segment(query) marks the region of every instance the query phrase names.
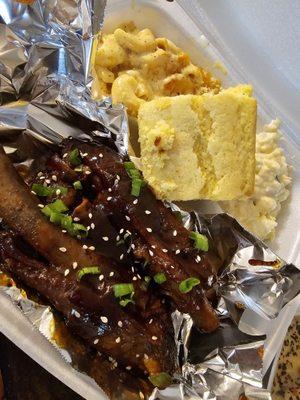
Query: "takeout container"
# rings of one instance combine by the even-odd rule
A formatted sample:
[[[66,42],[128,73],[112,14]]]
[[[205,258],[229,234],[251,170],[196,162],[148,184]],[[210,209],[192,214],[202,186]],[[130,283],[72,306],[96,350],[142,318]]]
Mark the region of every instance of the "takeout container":
[[[209,22],[200,6],[188,8],[188,1],[169,2],[149,0],[134,1],[128,0],[108,0],[104,30],[110,29],[119,23],[128,20],[133,20],[139,28],[149,27],[158,35],[164,36],[172,40],[190,54],[193,61],[212,71],[214,75],[220,76],[225,86],[248,81],[256,88],[255,79],[244,74],[245,70],[240,70],[235,63],[235,59],[226,47],[218,47],[219,42],[215,40],[218,32],[209,24],[203,24],[203,20]],[[106,399],[106,397],[95,383],[88,377],[76,371],[64,362],[56,351],[31,325],[26,319],[20,318],[21,314],[8,299],[0,298],[0,306],[5,316],[5,323],[1,328],[2,332],[51,373],[86,399],[101,400]],[[298,151],[287,134],[284,144],[289,163],[295,167],[294,179],[290,201],[282,214],[277,233],[277,240],[270,246],[283,258],[299,266],[300,260],[298,253],[300,247],[295,222],[300,220],[300,216],[296,201],[300,193],[299,176],[297,175],[300,164],[300,156]],[[268,339],[265,352],[265,370],[272,362],[275,354],[279,352],[284,337],[289,324],[297,308],[297,299],[287,306],[275,320],[265,322]],[[277,116],[270,104],[268,108],[264,107],[265,101],[263,94],[259,91],[255,93],[259,104],[259,127]],[[212,204],[200,202],[192,203],[192,207],[206,211]],[[245,315],[244,324],[255,326],[254,315]],[[227,75],[214,65],[220,61],[228,71]],[[39,348],[38,354],[33,343]],[[195,22],[190,18],[188,14],[192,15]],[[212,41],[217,46],[211,46]],[[201,19],[197,17],[199,11]]]

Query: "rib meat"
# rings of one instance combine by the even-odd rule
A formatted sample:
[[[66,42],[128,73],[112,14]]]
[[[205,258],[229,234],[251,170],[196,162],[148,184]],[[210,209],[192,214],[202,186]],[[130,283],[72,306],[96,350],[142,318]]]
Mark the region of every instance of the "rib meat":
[[[81,244],[75,239],[68,235],[62,233],[60,229],[48,222],[39,209],[37,199],[29,191],[20,178],[2,149],[0,149],[0,187],[4,189],[0,194],[0,215],[8,226],[25,239],[49,264],[25,262],[25,258],[16,259],[10,239],[4,236],[1,241],[2,255],[3,260],[14,260],[14,262],[5,262],[6,269],[15,275],[22,281],[46,297],[64,316],[67,323],[75,333],[82,337],[90,345],[100,351],[118,360],[123,365],[138,369],[153,374],[174,369],[174,344],[168,331],[165,335],[166,328],[171,326],[164,308],[161,304],[157,316],[150,325],[136,310],[131,313],[119,306],[113,292],[113,284],[132,281],[132,274],[127,270],[122,270],[116,263],[94,251],[84,250]],[[95,276],[89,276],[78,283],[76,276],[76,270],[72,268],[74,261],[81,267],[98,265],[106,279],[100,282]],[[138,282],[134,282],[137,301],[144,293]],[[140,354],[140,358],[136,358],[136,354]],[[117,322],[122,321],[122,326]],[[157,313],[157,307],[153,308]]]
[[[192,247],[189,237],[189,233],[163,204],[157,200],[151,190],[147,186],[143,188],[137,202],[133,202],[136,198],[131,195],[131,181],[124,167],[124,159],[111,149],[105,146],[96,147],[89,144],[76,142],[75,144],[84,155],[83,161],[91,170],[96,175],[101,179],[102,186],[106,191],[101,192],[98,197],[99,201],[112,211],[114,223],[119,227],[127,229],[138,238],[138,242],[142,247],[135,248],[136,254],[142,255],[149,264],[149,273],[153,275],[159,272],[165,273],[167,280],[161,287],[162,291],[171,298],[173,302],[180,311],[190,314],[198,327],[208,332],[218,328],[218,319],[211,305],[207,299],[203,289],[207,287],[210,278],[215,279],[217,270],[214,266],[210,253],[200,252]],[[202,284],[195,287],[188,293],[182,293],[179,289],[179,283],[190,277],[198,277]]]

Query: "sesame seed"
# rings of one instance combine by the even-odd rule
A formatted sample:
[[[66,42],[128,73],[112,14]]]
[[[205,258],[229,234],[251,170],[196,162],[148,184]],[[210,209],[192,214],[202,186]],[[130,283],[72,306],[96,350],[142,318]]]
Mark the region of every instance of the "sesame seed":
[[[52,175],[52,180],[56,182],[57,180],[57,176],[56,175]]]
[[[175,252],[175,254],[179,254],[180,252],[180,250],[178,248]]]
[[[89,213],[88,215],[89,219],[92,219],[93,216],[92,213]]]
[[[68,154],[69,153],[64,153],[63,156],[63,158],[66,158]]]
[[[120,235],[117,235],[116,237],[116,241],[119,241],[120,239]]]
[[[195,260],[198,264],[201,260],[201,258],[198,254]]]
[[[158,338],[156,336],[152,336],[152,340],[156,341]]]
[[[103,316],[100,317],[100,318],[102,322],[106,324],[108,321],[107,317]]]
[[[131,269],[134,274],[135,272],[135,270],[133,266],[132,265]]]
[[[119,337],[117,337],[115,341],[116,343],[120,343],[121,342],[121,338]]]
[[[124,230],[123,227],[119,232],[121,235],[124,231]]]
[[[108,192],[112,192],[112,189],[110,188],[108,188]]]
[[[64,276],[67,276],[70,272],[69,268],[68,270],[67,268],[64,273]]]
[[[103,158],[103,154],[101,152],[99,155],[100,158]]]
[[[99,281],[102,281],[104,279],[104,275],[102,274],[100,275],[99,276]]]
[[[76,269],[78,267],[78,263],[76,262],[74,262],[72,263],[73,269]]]
[[[117,173],[116,177],[119,181],[120,179],[120,177]]]
[[[79,217],[75,217],[72,219],[76,222],[80,221],[80,218]]]
[[[151,245],[151,246],[154,250],[156,247],[155,245]]]
[[[90,226],[88,226],[86,228],[88,232],[90,230]]]
[[[82,247],[84,247],[82,248],[86,250],[88,247],[88,246],[84,244]]]
[[[81,157],[85,157],[89,154],[87,153],[80,153],[81,155]]]
[[[95,339],[93,343],[96,345],[99,341],[99,339]]]
[[[132,279],[132,281],[136,281],[137,279],[137,277],[135,275]]]
[[[145,214],[149,215],[150,213],[151,215],[151,211],[149,210],[145,210]]]
[[[144,394],[140,391],[139,390],[139,395],[141,399],[142,400],[146,399],[145,398]]]
[[[39,177],[43,175],[44,174],[40,171],[41,172],[38,172],[37,176]]]
[[[108,358],[110,362],[114,362],[114,359],[113,358],[109,356]]]
[[[57,194],[55,195],[60,195],[61,194],[61,190],[59,189],[57,189],[55,193]]]
[[[61,252],[65,252],[68,250],[64,247],[60,247],[59,249]]]
[[[135,247],[135,244],[133,243],[132,242],[131,247],[134,251]]]
[[[78,311],[74,310],[74,314],[76,318],[80,318],[80,313]]]
[[[110,239],[106,236],[101,238],[105,241],[108,241]]]
[[[174,269],[174,266],[173,265],[169,266],[173,269]]]
[[[95,229],[95,224],[93,223],[91,223],[90,227],[92,228],[90,229]]]
[[[125,217],[127,221],[130,221],[130,217],[126,215]]]
[[[118,326],[120,327],[124,326],[123,325],[122,321],[118,321]]]
[[[94,246],[90,246],[89,249],[89,250],[94,251],[95,249],[95,247]]]
[[[174,229],[173,234],[174,237],[177,236],[177,230],[175,230]]]
[[[136,358],[139,358],[141,356],[138,354],[136,354]]]
[[[152,317],[149,321],[149,323],[150,325],[153,321]]]
[[[38,204],[39,209],[40,208],[44,208],[44,205],[42,204]]]
[[[51,181],[50,179],[46,179],[45,181],[48,185],[49,183],[50,185]]]
[[[77,237],[76,235],[77,239],[81,240],[79,239],[81,239],[81,235],[77,235]]]
[[[107,196],[107,201],[109,201],[113,198],[110,196],[108,198]]]
[[[152,231],[153,230],[149,227],[147,227],[146,230],[151,233]]]
[[[41,180],[45,179],[45,176],[40,176],[39,179]]]
[[[127,366],[126,369],[127,370],[131,370],[133,368],[131,366]]]
[[[141,277],[138,273],[137,275],[138,279],[142,280],[141,279]]]
[[[91,173],[91,171],[90,170],[86,170],[85,173],[86,175],[90,175]]]
[[[110,272],[109,276],[112,277],[114,276],[114,272]]]
[[[166,253],[169,251],[166,249],[162,249],[163,252]]]
[[[154,255],[153,250],[152,252],[149,248],[149,252],[150,256],[153,256]]]
[[[138,199],[135,199],[133,202],[134,206],[135,205],[138,203]]]
[[[32,189],[31,192],[31,193],[35,195],[36,195],[36,191],[35,193]]]
[[[67,233],[67,230],[63,229],[62,228],[62,233]]]
[[[119,260],[122,260],[124,256],[124,254],[121,254],[119,258],[121,259]]]
[[[146,360],[150,359],[148,358],[150,357],[146,354],[144,354],[145,361]]]

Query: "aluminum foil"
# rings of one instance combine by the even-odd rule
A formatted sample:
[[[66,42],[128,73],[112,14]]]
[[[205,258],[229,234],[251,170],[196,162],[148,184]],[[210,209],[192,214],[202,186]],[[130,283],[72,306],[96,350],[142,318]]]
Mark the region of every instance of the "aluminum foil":
[[[126,154],[128,146],[128,126],[126,114],[122,106],[112,106],[110,99],[97,102],[91,100],[89,87],[91,83],[90,68],[91,53],[94,37],[101,27],[105,5],[105,0],[37,0],[31,5],[24,5],[11,0],[0,0],[0,109],[0,142],[15,163],[30,163],[36,157],[68,136],[84,138],[96,142],[105,142],[122,154]],[[289,302],[298,294],[300,287],[300,272],[295,266],[287,264],[273,253],[268,247],[241,227],[235,220],[226,214],[212,215],[201,215],[195,212],[189,213],[179,209],[175,204],[167,203],[171,208],[181,212],[185,227],[199,230],[212,238],[215,253],[227,262],[215,284],[220,297],[217,309],[222,325],[214,334],[204,334],[194,329],[191,318],[176,311],[172,315],[181,373],[176,374],[172,385],[164,390],[154,389],[150,399],[214,399],[231,400],[243,398],[256,399],[271,399],[270,395],[263,387],[263,369],[264,365],[263,348],[265,338],[259,317],[256,324],[245,323],[245,316],[250,313],[266,320],[274,319]],[[36,303],[26,298],[21,288],[1,286],[0,291],[9,296],[38,330],[53,343],[53,314],[51,308]],[[67,363],[72,361],[70,354],[54,343]]]

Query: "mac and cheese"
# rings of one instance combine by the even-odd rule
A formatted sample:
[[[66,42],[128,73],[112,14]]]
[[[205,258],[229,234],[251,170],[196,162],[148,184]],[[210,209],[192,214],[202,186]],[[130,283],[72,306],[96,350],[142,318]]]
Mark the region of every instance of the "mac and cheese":
[[[138,30],[133,23],[128,23],[117,29],[111,34],[103,34],[96,51],[94,68],[96,77],[94,81],[93,92],[95,98],[101,98],[105,96],[111,96],[114,103],[122,103],[127,106],[129,114],[135,117],[141,104],[159,96],[173,96],[183,94],[202,94],[209,91],[218,92],[220,88],[220,82],[203,69],[191,63],[189,56],[168,39],[155,37],[150,29]]]

